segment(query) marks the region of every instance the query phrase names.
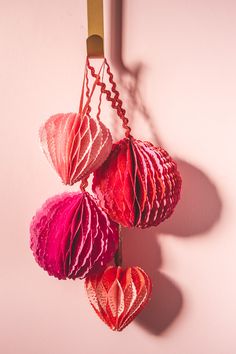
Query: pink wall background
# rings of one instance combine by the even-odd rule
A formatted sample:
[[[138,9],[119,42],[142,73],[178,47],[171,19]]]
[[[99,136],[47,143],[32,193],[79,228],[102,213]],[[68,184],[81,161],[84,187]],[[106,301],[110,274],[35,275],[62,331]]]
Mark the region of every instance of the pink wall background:
[[[148,139],[156,144],[160,141],[178,161],[184,180],[183,197],[172,219],[159,227],[145,231],[134,230],[124,232],[124,256],[126,264],[138,264],[151,274],[154,281],[153,299],[142,315],[122,333],[113,333],[96,317],[87,301],[82,281],[59,281],[50,277],[36,265],[30,251],[28,230],[30,219],[46,198],[65,190],[42,154],[38,140],[38,128],[45,119],[55,113],[77,110],[85,59],[86,17],[86,0],[21,0],[1,1],[1,18],[0,22],[1,44],[0,94],[1,100],[1,173],[1,177],[0,318],[0,354],[90,354],[94,353],[167,354],[232,354],[236,352],[235,328],[236,307],[235,258],[236,240],[235,206],[236,202],[235,142],[236,116],[236,22],[236,5],[234,0],[199,0],[159,1],[125,0],[123,6],[122,38],[118,1],[105,1],[106,32],[106,52],[115,72],[122,80],[121,91],[127,102],[135,135],[142,139]],[[109,112],[103,116],[106,123],[111,125],[112,116]],[[142,103],[138,97],[138,89],[141,93]],[[111,41],[117,45],[111,48]]]

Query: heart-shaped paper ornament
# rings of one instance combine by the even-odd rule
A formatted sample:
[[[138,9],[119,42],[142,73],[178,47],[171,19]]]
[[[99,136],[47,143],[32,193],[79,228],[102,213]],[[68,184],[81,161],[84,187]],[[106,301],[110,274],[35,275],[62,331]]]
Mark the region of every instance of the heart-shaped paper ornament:
[[[114,144],[111,152],[109,156],[102,166],[95,171],[93,182],[93,190],[97,195],[101,206],[113,220],[125,227],[130,227],[135,226],[143,228],[157,225],[171,215],[180,197],[181,183],[181,178],[177,168],[176,164],[166,151],[160,147],[156,147],[150,143],[137,140],[130,136]]]
[[[85,281],[85,285],[88,297],[91,304],[98,316],[113,330],[121,331],[137,316],[144,307],[150,298],[151,290],[152,287],[150,278],[140,267],[130,267],[126,269],[122,269],[121,267],[109,266],[106,270],[99,274],[87,277]]]
[[[44,153],[62,179],[63,183],[71,185],[86,177],[105,161],[111,150],[112,144],[112,140],[110,132],[101,121],[96,120],[81,112],[82,113],[76,113],[58,114],[49,118],[40,130],[40,138]]]
[[[51,116],[43,125],[40,130],[40,138],[43,150],[47,158],[62,179],[63,183],[71,185],[87,177],[98,167],[103,163],[110,153],[112,145],[112,138],[109,130],[100,120],[102,93],[101,89],[100,74],[105,65],[104,60],[97,75],[94,69],[90,65],[87,59],[85,70],[85,75],[80,102],[79,113],[62,113]],[[96,88],[98,88],[100,93],[97,111],[96,118],[91,118],[91,109],[90,104]],[[92,70],[91,78],[94,82],[90,90],[89,86],[89,74]],[[86,100],[83,99],[86,95]]]
[[[91,195],[86,192],[66,193],[54,197],[46,201],[42,208],[37,212],[32,221],[30,226],[31,246],[34,256],[39,265],[50,274],[60,279],[73,278],[83,278],[89,274],[101,270],[112,258],[117,248],[118,242],[118,226],[115,222],[111,221],[104,211],[98,206],[96,201]]]

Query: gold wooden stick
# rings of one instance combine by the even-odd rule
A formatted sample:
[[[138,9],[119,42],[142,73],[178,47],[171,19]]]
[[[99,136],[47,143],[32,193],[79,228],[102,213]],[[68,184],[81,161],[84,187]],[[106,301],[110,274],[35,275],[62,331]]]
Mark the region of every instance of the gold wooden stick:
[[[104,35],[103,12],[103,0],[87,0],[87,7],[88,27],[87,50],[87,54],[89,58],[103,58],[104,56]]]

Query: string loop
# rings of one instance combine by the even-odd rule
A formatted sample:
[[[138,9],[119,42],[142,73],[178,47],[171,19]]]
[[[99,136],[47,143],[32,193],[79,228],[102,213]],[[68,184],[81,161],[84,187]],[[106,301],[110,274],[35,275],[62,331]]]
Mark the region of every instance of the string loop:
[[[96,79],[96,84],[101,87],[101,94],[105,94],[107,101],[111,102],[111,106],[117,113],[119,117],[122,121],[122,126],[125,130],[125,135],[126,137],[130,137],[131,129],[129,125],[129,121],[127,117],[126,116],[126,111],[123,107],[123,102],[120,98],[120,94],[118,90],[117,91],[117,86],[114,80],[114,77],[112,73],[109,65],[106,59],[105,58],[102,66],[100,70],[100,72],[103,66],[103,72],[104,74],[104,69],[103,65],[106,66],[106,72],[108,76],[109,83],[111,84],[111,90],[107,89],[106,84],[102,81],[101,81],[99,76],[95,71],[94,67],[90,64],[88,57],[87,60],[87,67],[90,71],[92,77]],[[99,120],[100,118],[101,106],[101,95],[99,99],[98,112],[97,116]]]

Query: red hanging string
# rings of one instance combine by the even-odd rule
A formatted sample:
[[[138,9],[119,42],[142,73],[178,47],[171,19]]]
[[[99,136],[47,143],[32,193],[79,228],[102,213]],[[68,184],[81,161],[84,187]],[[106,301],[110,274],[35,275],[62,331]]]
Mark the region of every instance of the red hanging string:
[[[111,72],[110,67],[106,59],[105,58],[105,63],[107,67],[107,73],[109,77],[109,82],[110,82],[112,86],[111,91],[115,94],[113,99],[116,103],[116,106],[117,112],[119,116],[123,122],[123,127],[126,131],[126,135],[127,137],[130,136],[131,129],[128,125],[129,122],[127,117],[126,116],[126,110],[122,107],[123,103],[121,99],[118,97],[120,96],[119,92],[116,88],[117,86],[113,78],[114,77],[112,73]]]
[[[101,109],[102,99],[102,91],[100,91],[99,98],[98,109],[97,114],[97,118],[99,122],[100,120]],[[104,75],[105,65],[104,67],[105,62],[103,63],[102,74],[102,81],[103,83]]]
[[[80,190],[83,192],[85,192],[88,185],[88,178],[85,178],[81,180],[80,186]]]
[[[86,89],[86,94],[85,92],[88,101],[91,101],[89,100],[90,96],[89,80],[88,73],[88,69],[86,65],[85,71],[85,75]],[[86,114],[90,117],[91,107],[89,103],[88,105]]]
[[[87,60],[87,66],[90,71],[92,77],[96,79],[97,79],[97,85],[101,87],[101,92],[106,95],[106,97],[107,101],[111,102],[111,105],[113,109],[115,109],[119,117],[122,121],[123,123],[122,125],[126,132],[125,133],[126,137],[130,137],[131,128],[128,125],[128,118],[125,116],[126,112],[124,108],[122,107],[123,103],[121,99],[119,98],[120,94],[118,90],[116,88],[116,83],[114,82],[113,75],[111,72],[110,67],[105,58],[104,62],[107,68],[106,71],[109,77],[109,81],[112,85],[111,90],[106,89],[106,87],[105,83],[100,81],[100,79],[99,75],[95,73],[95,69],[94,68],[90,63],[88,57]],[[112,94],[113,92],[114,96],[112,98]]]

